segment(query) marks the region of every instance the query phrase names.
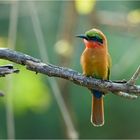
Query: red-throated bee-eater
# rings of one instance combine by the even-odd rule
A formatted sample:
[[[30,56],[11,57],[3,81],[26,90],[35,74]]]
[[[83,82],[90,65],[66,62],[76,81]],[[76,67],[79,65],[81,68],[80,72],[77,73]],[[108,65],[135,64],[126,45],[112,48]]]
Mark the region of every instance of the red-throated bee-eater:
[[[108,80],[109,79],[110,69],[110,63],[111,61],[110,56],[108,51],[107,42],[106,36],[99,30],[97,29],[92,29],[81,35],[76,36],[82,38],[86,47],[81,56],[81,63],[83,71],[83,74],[87,76],[92,76],[92,77],[104,80]],[[94,126],[102,126],[104,123],[104,104],[103,99],[104,93],[100,91],[92,89],[91,91],[92,93],[92,101],[91,118],[91,122],[92,122]]]

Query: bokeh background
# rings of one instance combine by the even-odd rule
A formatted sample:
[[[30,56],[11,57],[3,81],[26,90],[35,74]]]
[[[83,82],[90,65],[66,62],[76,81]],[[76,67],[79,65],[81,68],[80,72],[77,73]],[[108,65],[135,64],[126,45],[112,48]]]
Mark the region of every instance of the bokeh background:
[[[129,79],[135,71],[140,63],[140,1],[107,1],[85,0],[63,1],[49,1],[0,1],[0,47],[10,48],[25,53],[42,60],[44,62],[48,62],[60,66],[68,67],[77,71],[82,72],[80,64],[80,55],[84,49],[84,45],[82,41],[74,36],[93,28],[98,28],[104,32],[108,40],[109,51],[112,57],[111,80]],[[52,78],[26,70],[24,66],[13,64],[16,68],[20,69],[20,73],[18,74],[9,75],[3,78],[0,78],[0,90],[4,91],[5,95],[4,97],[0,97],[0,139],[5,139],[10,138],[17,139],[21,138],[28,139],[48,139],[75,138],[79,139],[102,138],[110,139],[113,138],[140,138],[140,99],[134,100],[130,100],[110,94],[105,97],[105,126],[96,128],[90,122],[91,96],[89,92],[86,88],[75,85],[68,81],[57,78]],[[0,65],[12,63],[7,61],[1,60]],[[140,84],[140,80],[138,80],[136,84]]]

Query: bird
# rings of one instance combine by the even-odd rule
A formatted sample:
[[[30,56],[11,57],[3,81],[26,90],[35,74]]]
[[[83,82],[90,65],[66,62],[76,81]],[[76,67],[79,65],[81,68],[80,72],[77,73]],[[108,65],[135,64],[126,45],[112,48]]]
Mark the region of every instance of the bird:
[[[98,79],[105,80],[109,80],[110,71],[111,63],[111,58],[108,50],[107,39],[103,32],[98,29],[94,28],[85,32],[85,34],[81,34],[76,36],[84,40],[85,48],[81,56],[81,59],[80,59],[83,72],[83,76],[84,75],[88,77],[92,77]],[[95,126],[103,126],[104,124],[104,100],[103,100],[105,93],[94,89],[90,89],[92,94],[91,93],[92,97],[91,114],[91,123]]]

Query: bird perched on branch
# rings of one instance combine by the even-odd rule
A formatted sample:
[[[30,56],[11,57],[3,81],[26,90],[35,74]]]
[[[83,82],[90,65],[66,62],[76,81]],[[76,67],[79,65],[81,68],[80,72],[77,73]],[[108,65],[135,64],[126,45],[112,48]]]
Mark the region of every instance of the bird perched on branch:
[[[108,51],[107,42],[106,36],[99,30],[97,29],[91,29],[84,34],[78,35],[76,36],[83,39],[85,46],[86,47],[81,56],[81,63],[84,75],[93,77],[98,79],[107,80],[109,79],[110,69],[110,63],[111,61],[110,56]],[[104,123],[104,106],[103,97],[105,93],[102,92],[94,89],[90,89],[92,93],[92,102],[91,117],[91,121],[94,126],[102,126]]]

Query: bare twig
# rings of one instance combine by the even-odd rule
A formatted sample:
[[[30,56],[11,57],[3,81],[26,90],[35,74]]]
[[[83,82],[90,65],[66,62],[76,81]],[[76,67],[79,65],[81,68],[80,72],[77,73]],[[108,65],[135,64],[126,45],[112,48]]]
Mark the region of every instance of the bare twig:
[[[6,97],[6,115],[7,131],[7,138],[10,139],[15,139],[15,129],[14,112],[13,102],[12,93],[13,81],[13,77],[8,76],[6,80],[7,80],[7,86],[5,87],[5,91],[7,96]],[[10,8],[9,25],[8,38],[8,42],[7,47],[11,49],[15,49],[16,43],[17,30],[18,20],[18,1],[11,1],[10,6],[11,10]]]
[[[105,91],[105,92],[109,91],[114,93],[115,94],[117,92],[123,92],[128,93],[133,95],[134,94],[138,96],[140,96],[140,85],[130,85],[126,83],[117,83],[109,81],[105,81],[89,77],[84,76],[81,74],[71,69],[57,66],[49,64],[42,63],[41,61],[28,55],[18,52],[9,49],[1,48],[0,49],[0,58],[3,59],[9,60],[16,63],[23,65],[26,65],[27,69],[33,71],[37,72],[35,73],[41,73],[50,76],[62,78],[69,80],[78,85],[83,86],[88,88],[92,88],[101,91]]]
[[[5,75],[14,73],[18,73],[20,71],[18,69],[14,69],[13,67],[14,66],[10,64],[8,65],[0,66],[0,77],[4,77]]]
[[[115,93],[111,92],[114,94],[127,99],[137,99],[138,96],[130,94],[123,92],[119,91],[121,92],[113,92]]]
[[[140,66],[139,66],[136,71],[130,79],[130,80],[125,83],[129,85],[131,86],[134,86],[136,81],[140,75]],[[136,95],[132,95],[124,92],[119,92],[115,94],[119,94],[117,95],[121,96],[125,98],[132,99],[137,99],[137,96]]]
[[[55,78],[50,78],[48,81],[52,90],[52,92],[54,95],[54,97],[57,103],[63,118],[66,128],[68,138],[73,139],[78,139],[79,135],[78,137],[78,132],[76,130],[74,126],[74,124],[70,115],[69,110],[68,110],[65,102],[60,91],[59,87]],[[43,33],[40,22],[36,7],[34,2],[33,1],[29,1],[31,2],[28,2],[30,11],[30,15],[32,20],[32,23],[36,38],[38,45],[39,52],[42,60],[45,62],[49,62],[49,60],[48,53],[46,49],[46,45]]]
[[[136,81],[140,75],[140,66],[139,66],[136,71],[131,78],[127,83],[127,84],[132,85],[134,85]]]

